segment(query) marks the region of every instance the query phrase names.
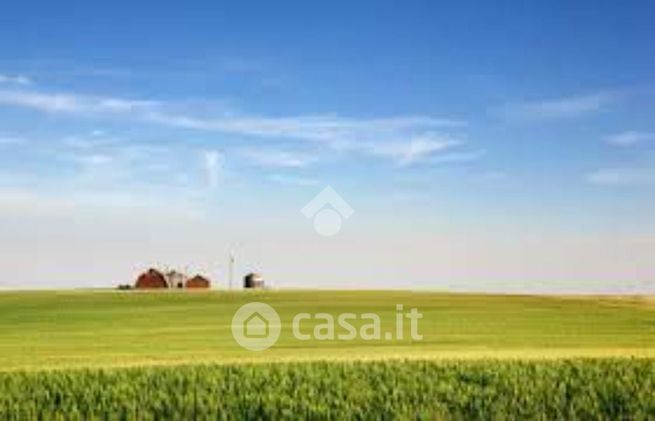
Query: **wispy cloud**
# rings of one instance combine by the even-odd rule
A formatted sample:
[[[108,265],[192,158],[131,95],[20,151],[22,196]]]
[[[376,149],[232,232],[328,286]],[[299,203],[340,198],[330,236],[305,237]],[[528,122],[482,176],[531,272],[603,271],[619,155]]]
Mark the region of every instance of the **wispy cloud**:
[[[32,84],[32,80],[27,77],[22,75],[12,75],[0,74],[0,84],[11,84],[27,86]]]
[[[82,165],[87,166],[95,167],[100,165],[109,164],[113,161],[112,156],[107,154],[101,154],[98,153],[94,154],[77,155],[72,157],[71,159],[77,162]]]
[[[426,161],[440,152],[461,143],[451,135],[437,133],[435,130],[460,129],[466,126],[465,122],[453,119],[445,119],[426,116],[399,116],[383,118],[348,118],[335,115],[307,115],[280,117],[258,116],[225,113],[211,117],[200,116],[179,110],[179,105],[157,101],[91,96],[66,93],[49,93],[34,91],[0,90],[0,104],[48,112],[103,116],[122,116],[144,122],[170,127],[276,140],[286,139],[310,142],[338,151],[355,152],[367,155],[392,159],[397,165],[404,166]],[[266,154],[262,152],[252,156],[262,165],[296,167],[306,166],[312,158],[293,156],[288,153]]]
[[[187,144],[162,144],[124,135],[94,131],[66,136],[62,138],[51,138],[47,143],[42,143],[35,149],[25,150],[27,159],[33,159],[35,163],[40,163],[44,160],[55,161],[55,165],[69,169],[57,177],[59,183],[73,188],[102,191],[115,188],[123,190],[146,189],[157,186],[177,186],[186,183],[182,178],[185,173],[194,176],[186,185],[204,186],[207,178],[204,156],[199,157],[197,148]]]
[[[162,111],[154,111],[144,115],[148,120],[175,127],[207,131],[212,131],[249,136],[300,139],[319,142],[338,143],[377,138],[392,138],[402,134],[418,130],[438,127],[442,128],[463,127],[465,123],[455,120],[440,119],[424,116],[407,116],[378,119],[356,119],[340,117],[336,115],[279,117],[247,116],[233,115],[215,118],[201,118],[178,114],[173,114]]]
[[[261,167],[282,168],[304,168],[316,162],[317,161],[317,157],[302,153],[267,148],[265,149],[245,149],[241,150],[241,155],[254,164]]]
[[[607,143],[616,146],[624,147],[628,147],[636,145],[644,142],[651,141],[655,140],[655,133],[650,132],[630,131],[626,131],[624,132],[618,133],[611,135],[606,138]]]
[[[474,150],[476,151],[456,152],[452,152],[440,154],[429,159],[430,163],[436,164],[441,163],[462,163],[473,162],[477,161],[483,157],[487,152],[483,150]]]
[[[117,137],[107,135],[103,133],[101,135],[98,131],[94,131],[89,134],[83,135],[74,135],[68,136],[63,139],[63,144],[67,147],[82,150],[88,150],[109,147],[113,145],[118,145],[124,140]]]
[[[647,168],[609,168],[607,169],[601,169],[590,173],[585,176],[585,180],[591,184],[609,186],[649,185],[655,185],[655,171]]]
[[[558,98],[522,102],[509,104],[493,110],[509,120],[545,120],[573,118],[601,111],[613,103],[618,99],[618,95],[613,92],[600,92],[591,94]]]
[[[64,93],[44,93],[35,91],[15,90],[0,90],[0,104],[33,109],[45,112],[58,112],[83,114],[100,113],[126,113],[138,111],[143,112],[155,106],[158,103],[151,101],[147,101],[131,100],[119,98],[86,96]]]
[[[203,158],[207,181],[208,186],[213,189],[217,187],[219,182],[219,178],[220,172],[224,164],[224,155],[217,151],[205,151],[203,154]]]
[[[422,162],[429,158],[433,158],[435,154],[443,151],[459,144],[458,141],[439,135],[432,133],[428,133],[413,138],[406,142],[398,142],[386,144],[375,145],[371,145],[371,151],[375,154],[392,158],[399,166],[406,166]]]
[[[374,141],[352,142],[337,142],[331,145],[338,150],[352,151],[368,155],[388,158],[392,160],[399,166],[408,166],[420,163],[427,162],[438,154],[446,150],[461,144],[459,140],[453,138],[447,135],[443,135],[431,132],[414,135],[410,135],[407,139],[395,141],[378,142]]]
[[[269,181],[279,184],[285,185],[302,186],[313,186],[318,185],[318,180],[312,178],[292,176],[285,175],[279,174],[272,174],[267,177]]]
[[[275,117],[227,114],[215,117],[202,117],[171,110],[174,104],[169,104],[158,101],[103,97],[65,93],[48,93],[36,91],[14,90],[0,90],[0,104],[33,109],[48,112],[62,112],[82,114],[124,113],[151,122],[172,127],[252,136],[267,137],[296,138],[317,141],[353,140],[365,137],[383,136],[388,137],[407,131],[413,131],[430,128],[464,128],[467,124],[461,120],[436,118],[427,116],[405,116],[371,119],[358,119],[341,117],[337,115],[318,115],[282,117]]]

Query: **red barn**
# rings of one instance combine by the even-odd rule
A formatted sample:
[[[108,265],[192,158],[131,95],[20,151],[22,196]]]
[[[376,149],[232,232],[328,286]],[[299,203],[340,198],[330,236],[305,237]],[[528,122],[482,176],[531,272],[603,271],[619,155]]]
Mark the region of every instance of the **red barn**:
[[[140,275],[136,281],[135,288],[140,289],[147,289],[168,288],[168,284],[164,275],[160,272],[154,269],[149,269],[148,271]]]
[[[211,282],[206,278],[200,275],[197,275],[192,278],[186,281],[185,287],[188,288],[210,288],[211,284]]]

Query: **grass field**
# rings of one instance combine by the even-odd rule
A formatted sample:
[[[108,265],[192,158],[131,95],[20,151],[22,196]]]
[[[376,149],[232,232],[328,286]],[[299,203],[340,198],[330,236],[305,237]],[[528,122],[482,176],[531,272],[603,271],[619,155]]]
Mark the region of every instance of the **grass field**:
[[[655,301],[646,297],[557,297],[457,294],[396,291],[269,291],[247,292],[195,292],[41,291],[41,292],[0,292],[0,370],[34,369],[91,366],[97,367],[192,363],[229,363],[236,362],[403,358],[408,359],[503,358],[624,357],[655,357]],[[425,315],[418,326],[424,340],[336,341],[302,341],[283,333],[275,346],[263,352],[246,351],[233,341],[230,327],[233,314],[241,305],[253,301],[267,302],[281,315],[284,332],[297,312],[355,313],[374,312],[379,314],[385,327],[394,321],[397,304],[417,308]]]

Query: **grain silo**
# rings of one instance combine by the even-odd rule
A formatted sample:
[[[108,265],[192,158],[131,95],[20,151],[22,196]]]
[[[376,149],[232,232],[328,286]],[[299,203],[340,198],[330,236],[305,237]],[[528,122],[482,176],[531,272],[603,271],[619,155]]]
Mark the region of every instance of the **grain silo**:
[[[248,273],[244,278],[244,288],[249,289],[260,289],[264,288],[264,280],[261,274],[255,273]]]

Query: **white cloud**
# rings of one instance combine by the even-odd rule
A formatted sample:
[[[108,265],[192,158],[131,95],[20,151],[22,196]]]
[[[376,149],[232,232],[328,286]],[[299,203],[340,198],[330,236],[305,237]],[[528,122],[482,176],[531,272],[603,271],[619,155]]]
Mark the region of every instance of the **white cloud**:
[[[650,185],[655,184],[655,171],[644,168],[611,168],[607,169],[601,169],[587,174],[585,178],[588,183],[599,185],[612,186],[643,185]]]
[[[202,117],[179,111],[179,104],[152,101],[79,95],[63,93],[45,93],[33,91],[0,90],[0,104],[33,109],[40,111],[102,116],[123,116],[141,121],[170,127],[276,140],[289,139],[311,142],[337,151],[356,152],[372,156],[390,158],[399,165],[405,166],[424,161],[441,151],[460,143],[450,135],[434,133],[436,129],[465,127],[466,123],[458,120],[442,119],[426,116],[400,116],[384,118],[347,118],[336,115],[308,115],[276,117],[224,114],[213,117]],[[254,157],[261,165],[299,167],[308,165],[312,157],[300,157],[285,153],[266,156],[263,151]]]
[[[407,165],[424,160],[425,158],[450,147],[458,144],[458,142],[432,134],[421,136],[413,139],[408,143],[402,145],[396,152],[400,153],[395,157],[400,165]]]
[[[95,135],[94,132],[89,135],[73,135],[66,137],[63,141],[64,145],[76,149],[85,150],[94,149],[119,145],[124,140],[118,137],[99,135]]]
[[[224,156],[220,152],[216,151],[205,151],[203,154],[204,165],[207,179],[207,183],[210,188],[217,188],[219,180],[220,172],[224,164]]]
[[[627,131],[618,133],[608,136],[606,140],[610,144],[616,146],[626,147],[633,146],[642,142],[655,140],[655,133],[634,131]]]
[[[136,139],[104,136],[80,135],[65,138],[43,147],[34,159],[53,159],[70,170],[58,177],[57,183],[75,189],[105,190],[118,188],[123,191],[129,191],[137,189],[150,190],[163,186],[173,187],[180,186],[181,182],[178,176],[194,168],[201,173],[196,174],[196,181],[201,178],[203,186],[206,178],[204,155],[198,166],[188,165],[189,162],[199,162],[197,150],[189,146],[168,145],[144,143]],[[184,186],[190,191],[194,186]]]
[[[431,158],[430,158],[429,162],[434,164],[443,163],[459,163],[474,162],[480,159],[485,155],[486,151],[482,150],[475,150],[477,151],[455,152],[440,154]]]
[[[268,176],[269,181],[284,185],[307,186],[314,186],[318,184],[318,180],[311,178],[291,176],[284,175],[278,174],[272,174]]]
[[[405,141],[375,142],[370,142],[352,143],[348,145],[342,144],[337,147],[343,149],[349,149],[371,155],[390,158],[399,166],[408,166],[414,164],[428,161],[433,158],[439,153],[460,144],[460,141],[447,136],[440,135],[433,133],[426,133],[421,135],[415,136]]]
[[[295,168],[304,168],[317,161],[316,157],[305,154],[281,150],[267,149],[245,149],[240,152],[248,160],[258,166],[264,167]]]
[[[88,155],[84,155],[74,156],[72,159],[82,165],[88,166],[92,166],[92,167],[101,165],[110,164],[113,160],[112,156],[105,154],[92,154]]]
[[[0,91],[0,104],[16,106],[34,109],[41,111],[52,112],[60,112],[64,111],[71,112],[77,112],[82,111],[82,105],[77,97],[64,94],[43,94],[35,92],[15,91]]]
[[[412,116],[394,117],[382,119],[357,119],[345,118],[334,115],[279,117],[245,116],[231,115],[215,118],[202,118],[178,114],[172,114],[159,111],[145,115],[149,119],[165,125],[184,128],[209,131],[216,131],[235,134],[266,137],[298,138],[316,141],[333,141],[337,139],[350,139],[374,133],[383,134],[428,127],[463,127],[466,123],[456,120],[440,119],[424,116]]]
[[[46,112],[89,113],[127,113],[137,111],[144,111],[158,104],[153,101],[149,101],[129,100],[118,98],[95,97],[63,93],[43,93],[35,91],[13,90],[2,90],[0,93],[0,104],[28,108]]]
[[[0,84],[13,84],[26,86],[32,84],[32,82],[28,77],[21,75],[8,75],[0,74]]]
[[[462,127],[465,123],[454,120],[439,119],[423,116],[407,116],[382,119],[357,119],[345,118],[334,115],[318,116],[271,117],[251,116],[237,116],[233,115],[215,118],[201,118],[178,114],[172,114],[160,110],[148,113],[145,117],[150,121],[174,127],[206,131],[212,131],[238,135],[282,139],[297,139],[325,144],[337,150],[346,144],[345,149],[355,149],[366,150],[369,144],[387,142],[398,139],[407,138],[431,128],[442,127]],[[357,144],[362,146],[351,147]]]
[[[584,115],[601,111],[609,105],[617,100],[617,94],[609,92],[601,92],[592,94],[534,101],[530,101],[506,105],[497,110],[503,117],[513,120],[546,120],[578,117]]]

